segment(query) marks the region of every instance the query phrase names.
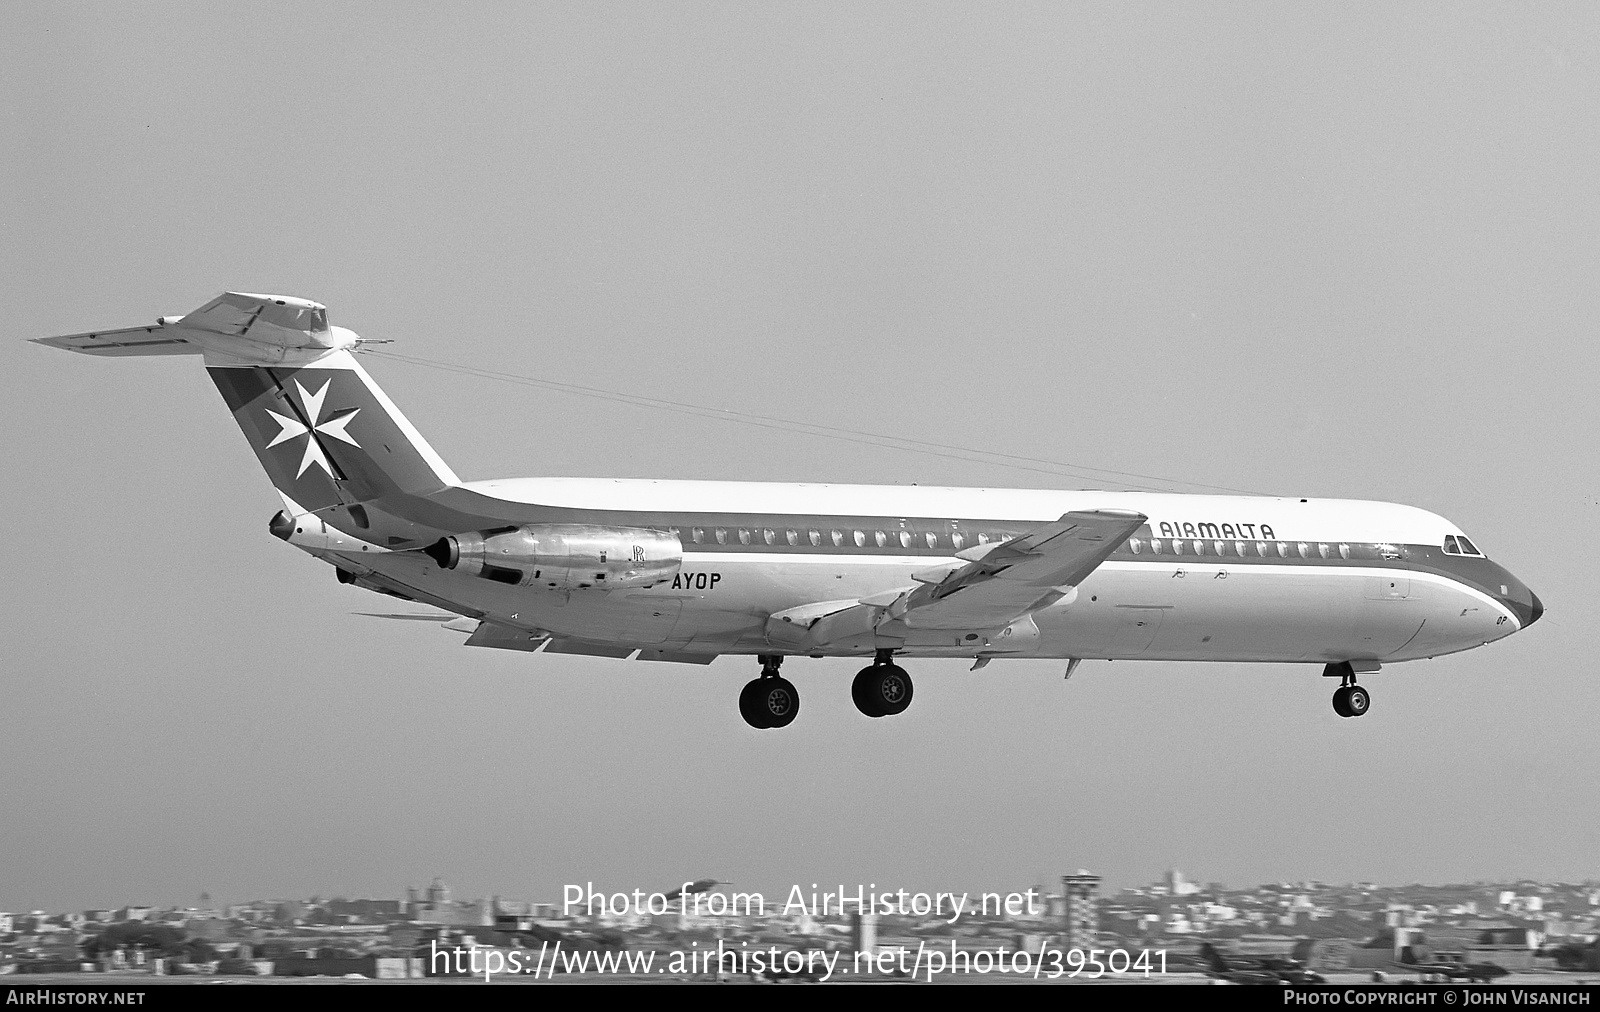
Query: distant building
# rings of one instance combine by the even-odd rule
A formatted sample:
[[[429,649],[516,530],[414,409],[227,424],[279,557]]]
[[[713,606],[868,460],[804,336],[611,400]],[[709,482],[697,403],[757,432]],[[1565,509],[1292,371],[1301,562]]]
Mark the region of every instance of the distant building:
[[[1166,878],[1166,883],[1170,896],[1181,896],[1197,894],[1201,891],[1201,887],[1196,883],[1188,881],[1178,869],[1174,868],[1168,871]]]
[[[1099,926],[1099,893],[1101,878],[1080,868],[1078,874],[1062,876],[1062,893],[1065,905],[1064,930],[1064,947],[1069,948],[1090,948],[1096,943]]]
[[[411,919],[422,923],[452,926],[492,926],[494,922],[494,905],[489,899],[468,903],[452,901],[450,888],[437,877],[426,891],[421,903],[412,908]]]

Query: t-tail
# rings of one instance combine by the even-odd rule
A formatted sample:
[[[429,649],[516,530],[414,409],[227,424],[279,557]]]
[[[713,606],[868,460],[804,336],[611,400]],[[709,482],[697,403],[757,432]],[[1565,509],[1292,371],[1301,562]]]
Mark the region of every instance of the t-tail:
[[[40,338],[37,343],[102,357],[198,354],[287,508],[274,523],[274,533],[287,538],[302,518],[314,518],[354,538],[383,547],[412,547],[439,536],[428,497],[461,484],[457,477],[351,354],[363,342],[353,331],[328,325],[325,306],[297,298],[228,292],[183,317],[160,317],[154,325]]]

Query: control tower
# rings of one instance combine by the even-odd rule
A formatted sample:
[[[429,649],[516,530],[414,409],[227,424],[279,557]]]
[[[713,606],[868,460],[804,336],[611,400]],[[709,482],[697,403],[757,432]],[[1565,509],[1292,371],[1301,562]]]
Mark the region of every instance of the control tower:
[[[1062,893],[1064,901],[1063,940],[1064,948],[1090,948],[1094,946],[1098,933],[1098,903],[1101,878],[1081,868],[1076,874],[1062,876]]]

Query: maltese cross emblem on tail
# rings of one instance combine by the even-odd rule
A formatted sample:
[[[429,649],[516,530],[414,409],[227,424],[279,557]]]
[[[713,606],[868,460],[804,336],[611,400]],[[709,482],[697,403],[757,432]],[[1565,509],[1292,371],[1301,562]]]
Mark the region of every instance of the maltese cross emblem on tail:
[[[295,385],[299,393],[305,416],[310,422],[309,427],[300,421],[267,408],[267,413],[281,425],[281,432],[267,444],[269,448],[301,436],[307,437],[303,456],[296,474],[297,479],[315,462],[332,478],[332,469],[313,432],[338,439],[358,448],[359,444],[344,429],[361,409],[353,409],[337,417],[319,421],[322,408],[331,380],[326,381],[315,394],[309,393],[297,379]]]

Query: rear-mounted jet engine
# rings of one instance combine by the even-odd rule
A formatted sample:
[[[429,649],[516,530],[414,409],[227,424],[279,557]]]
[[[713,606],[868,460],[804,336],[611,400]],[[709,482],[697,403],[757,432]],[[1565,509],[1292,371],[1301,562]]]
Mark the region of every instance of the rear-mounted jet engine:
[[[516,586],[536,586],[561,590],[648,587],[672,579],[680,570],[683,558],[682,542],[676,534],[648,529],[558,524],[542,524],[498,529],[445,537],[423,550],[443,568]]]

